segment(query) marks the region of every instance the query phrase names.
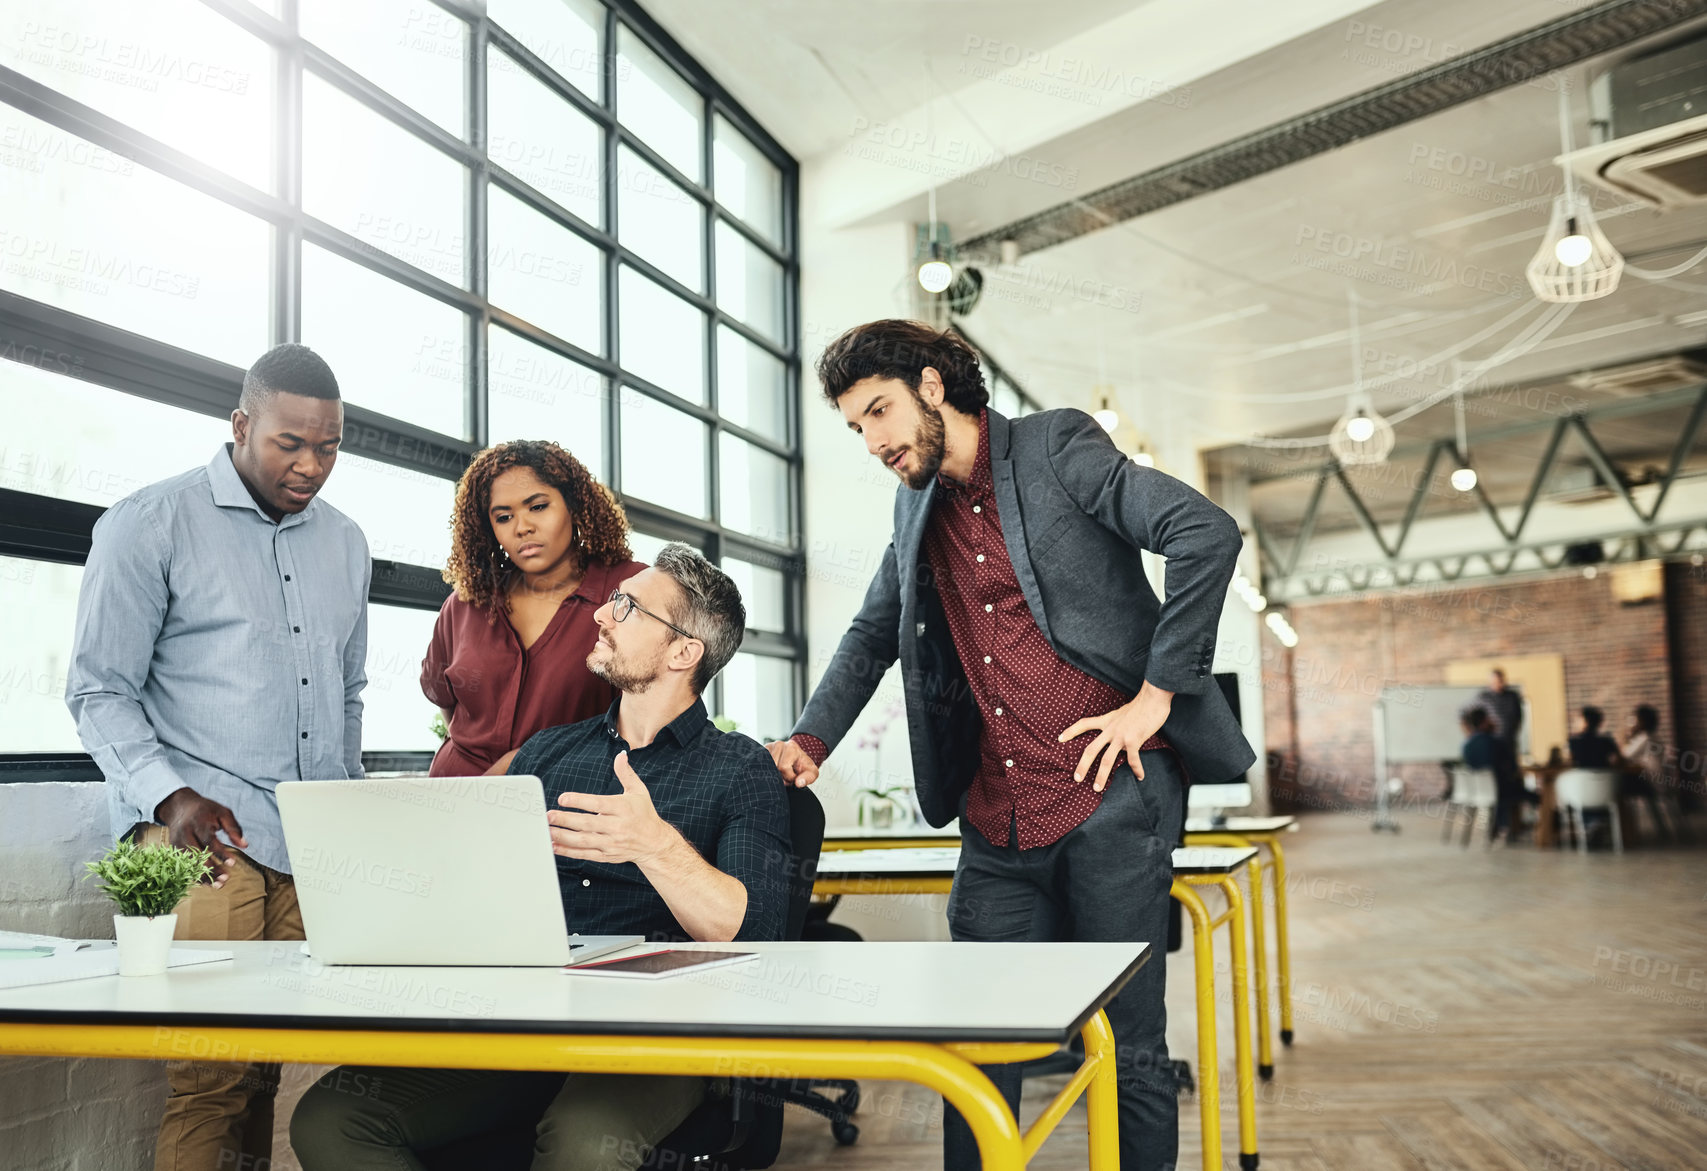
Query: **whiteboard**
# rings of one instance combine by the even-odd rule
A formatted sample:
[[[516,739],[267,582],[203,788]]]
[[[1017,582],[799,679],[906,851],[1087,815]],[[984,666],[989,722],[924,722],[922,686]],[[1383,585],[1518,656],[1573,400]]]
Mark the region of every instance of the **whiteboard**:
[[[1439,685],[1384,688],[1375,707],[1375,732],[1378,759],[1390,764],[1406,762],[1434,762],[1457,759],[1465,737],[1460,721],[1461,711],[1474,704],[1482,689],[1478,686],[1451,686]]]

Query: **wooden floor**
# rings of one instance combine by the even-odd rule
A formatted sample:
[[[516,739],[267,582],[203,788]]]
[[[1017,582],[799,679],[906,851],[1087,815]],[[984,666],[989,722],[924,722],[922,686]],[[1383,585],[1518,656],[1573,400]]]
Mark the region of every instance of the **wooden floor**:
[[[1500,1168],[1599,1171],[1610,1168],[1707,1168],[1707,847],[1633,849],[1620,857],[1442,845],[1439,823],[1420,816],[1403,819],[1403,833],[1375,835],[1364,818],[1318,814],[1288,844],[1297,1040],[1278,1055],[1275,1079],[1259,1087],[1258,1132],[1264,1170]],[[931,1171],[940,1166],[940,1100],[902,1083],[865,1083],[858,1144],[838,1149],[822,1119],[791,1109],[779,1166]],[[1172,1054],[1196,1059],[1189,945],[1170,960],[1168,1005]],[[1086,1160],[1082,1106],[1032,1162],[1033,1168],[1083,1168]],[[1230,1040],[1224,1042],[1223,1151],[1227,1167],[1238,1167]],[[1197,1103],[1181,1099],[1181,1171],[1202,1166]],[[1025,1122],[1048,1100],[1061,1079],[1028,1082]],[[1223,975],[1222,1036],[1232,1036]]]

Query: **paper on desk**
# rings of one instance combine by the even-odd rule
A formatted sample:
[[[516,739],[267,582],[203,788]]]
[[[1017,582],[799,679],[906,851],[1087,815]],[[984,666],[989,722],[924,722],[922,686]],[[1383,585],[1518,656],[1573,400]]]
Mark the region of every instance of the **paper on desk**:
[[[57,955],[88,949],[109,949],[115,946],[114,940],[80,940],[22,932],[0,931],[0,950],[26,951],[32,949],[47,948],[50,954]]]
[[[11,964],[0,967],[0,989],[87,979],[118,974],[118,952],[113,946],[98,950],[88,949],[61,953],[32,962]],[[169,951],[168,968],[177,968],[231,959],[233,952],[174,948]]]

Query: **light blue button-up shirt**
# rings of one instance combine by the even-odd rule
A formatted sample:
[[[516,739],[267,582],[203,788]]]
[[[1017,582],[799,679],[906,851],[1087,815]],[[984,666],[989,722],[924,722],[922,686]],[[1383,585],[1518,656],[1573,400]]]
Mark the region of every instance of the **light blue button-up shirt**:
[[[290,872],[274,790],[279,781],[359,777],[370,559],[365,537],[354,522],[321,499],[275,524],[251,497],[232,463],[229,444],[204,467],[147,487],[117,502],[97,521],[83,579],[66,697],[82,742],[105,775],[114,837],[155,818],[157,804],[182,786],[230,807],[243,831],[249,856],[268,867]]]

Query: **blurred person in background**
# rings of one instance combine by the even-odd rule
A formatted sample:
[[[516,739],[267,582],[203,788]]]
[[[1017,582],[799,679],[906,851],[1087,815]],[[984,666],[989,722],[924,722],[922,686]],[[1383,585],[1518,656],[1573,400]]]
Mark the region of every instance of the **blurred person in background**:
[[[1604,716],[1602,709],[1591,705],[1581,708],[1582,730],[1568,739],[1572,767],[1584,769],[1608,769],[1616,767],[1621,759],[1620,747],[1615,740],[1603,732]]]
[[[623,580],[648,568],[631,557],[627,517],[613,495],[568,451],[548,441],[512,441],[490,447],[475,456],[459,482],[451,521],[454,548],[442,576],[455,588],[441,608],[422,668],[422,691],[443,713],[448,734],[432,761],[430,776],[477,776],[540,730],[587,720],[608,710],[616,694],[611,685],[591,672],[585,663],[599,636],[594,614]]]
[[[1524,789],[1518,767],[1518,744],[1523,722],[1522,694],[1508,685],[1506,673],[1497,666],[1490,673],[1489,685],[1476,697],[1475,704],[1486,713],[1497,750],[1493,767],[1497,789],[1494,829],[1495,836],[1509,840],[1518,829],[1518,808],[1524,797]]]

